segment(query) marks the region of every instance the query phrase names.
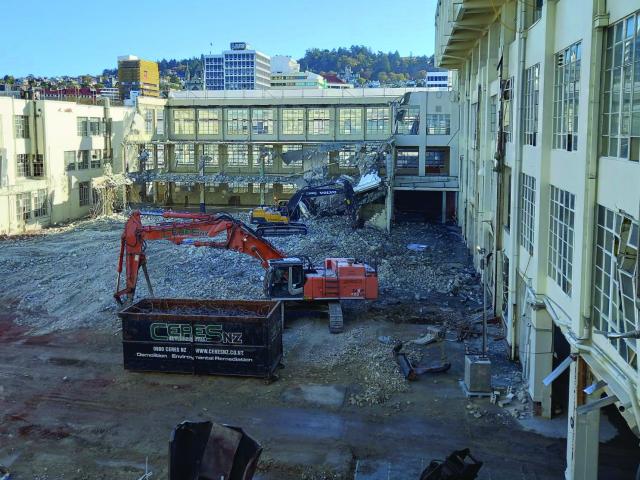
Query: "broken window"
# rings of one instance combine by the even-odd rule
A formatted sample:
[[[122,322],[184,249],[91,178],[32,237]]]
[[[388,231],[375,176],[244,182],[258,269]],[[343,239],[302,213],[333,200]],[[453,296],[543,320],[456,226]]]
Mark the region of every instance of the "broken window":
[[[37,218],[47,216],[48,210],[47,200],[48,198],[47,189],[40,189],[33,192],[32,191],[33,213],[34,218]]]
[[[227,146],[227,165],[233,167],[249,167],[248,146],[245,144],[231,144]]]
[[[577,150],[577,142],[578,112],[580,88],[581,42],[578,42],[555,55],[556,64],[555,69],[554,96],[553,129],[553,149]]]
[[[78,153],[77,162],[77,167],[79,170],[84,169],[88,169],[89,167],[89,150],[80,150],[76,153]]]
[[[601,155],[626,159],[638,162],[640,159],[640,27],[636,27],[640,21],[640,13],[636,13],[610,26],[606,33],[606,47],[604,67],[602,107],[602,132]]]
[[[16,195],[16,220],[19,222],[28,221],[31,217],[31,200],[30,193],[21,193]]]
[[[174,154],[175,164],[184,166],[186,165],[191,166],[195,166],[195,148],[194,144],[190,143],[183,144],[176,144],[174,147]]]
[[[428,148],[425,152],[425,174],[430,175],[436,174],[438,175],[442,175],[447,173],[446,165],[447,166],[449,152],[445,149],[436,149]]]
[[[90,168],[99,168],[101,167],[102,159],[102,150],[100,149],[93,149],[95,150],[91,150],[91,159]],[[152,162],[148,162],[148,164],[152,164]]]
[[[402,135],[417,135],[419,131],[420,113],[420,106],[407,106],[401,108],[398,110],[397,119],[396,133]]]
[[[76,168],[76,152],[74,151],[65,151],[64,153],[64,157],[65,167],[67,171],[74,171]]]
[[[311,135],[327,135],[331,134],[331,129],[330,110],[326,108],[314,108],[308,110],[308,133]]]
[[[509,312],[509,258],[505,255],[503,255],[502,276],[502,311],[503,319],[508,318]]]
[[[535,200],[536,180],[534,177],[521,173],[520,210],[520,245],[528,251],[530,255],[533,255],[535,211]]]
[[[198,109],[198,135],[219,135],[219,109]]]
[[[384,134],[389,132],[389,107],[372,107],[366,109],[366,134]]]
[[[398,147],[396,150],[396,169],[405,171],[399,171],[400,174],[417,174],[419,165],[419,147]]]
[[[26,177],[28,172],[28,154],[16,154],[16,177]]]
[[[91,117],[89,120],[89,134],[92,136],[96,136],[100,135],[104,133],[104,129],[102,125],[103,123],[101,118],[99,117]]]
[[[229,185],[231,191],[235,193],[248,193],[249,190],[249,186],[248,182],[234,182]]]
[[[526,28],[530,27],[538,21],[541,17],[542,12],[543,0],[531,0],[525,3],[525,22]]]
[[[252,164],[257,167],[260,167],[263,161],[265,167],[269,167],[273,166],[274,162],[274,150],[273,145],[262,145],[254,144],[252,147]]]
[[[264,135],[271,134],[275,133],[274,126],[274,109],[252,109],[252,133],[259,135]]]
[[[179,135],[191,135],[195,134],[195,111],[192,109],[173,109],[173,133]]]
[[[538,122],[539,88],[539,75],[540,65],[537,64],[525,70],[524,81],[523,110],[523,120],[524,144],[529,145],[536,146],[537,142]]]
[[[358,108],[341,108],[338,110],[339,126],[339,135],[358,135],[362,133],[362,109]]]
[[[299,135],[304,134],[304,109],[290,108],[286,108],[281,110],[282,116],[282,120],[281,124],[282,130],[281,134],[288,135]]]
[[[609,333],[622,334],[639,329],[639,310],[634,306],[634,293],[638,287],[638,221],[625,214],[615,212],[598,204],[594,259],[593,306],[593,325],[596,329]],[[637,367],[638,340],[630,338],[611,338],[610,342],[622,358],[636,369]]]
[[[450,114],[427,114],[426,123],[427,121],[427,134],[436,135],[450,135]]]
[[[15,134],[15,138],[29,138],[29,116],[17,115],[14,118]]]
[[[31,174],[32,177],[44,177],[44,159],[43,154],[36,154],[32,155]]]
[[[340,150],[338,152],[338,163],[339,167],[346,168],[353,166],[352,161],[355,155],[356,151],[355,146],[345,146]]]
[[[301,144],[291,144],[287,145],[282,145],[282,151],[283,157],[287,156],[288,163],[283,161],[283,166],[287,168],[302,168],[303,164],[302,151],[303,148]],[[297,153],[289,153],[291,152],[299,152]]]
[[[90,182],[79,182],[79,206],[86,206],[90,205]]]
[[[514,79],[512,77],[504,81],[503,89],[502,114],[502,129],[503,137],[505,142],[512,142],[512,137],[511,133],[512,125],[512,105],[513,91]]]
[[[248,135],[249,131],[249,110],[245,108],[241,109],[235,108],[226,109],[226,132],[230,135]]]
[[[219,166],[219,144],[202,144],[202,155],[204,158],[204,163],[205,167],[215,167]]]
[[[574,238],[575,206],[575,195],[551,185],[550,190],[550,210],[548,274],[562,289],[567,295],[571,296],[572,290],[572,269]]]

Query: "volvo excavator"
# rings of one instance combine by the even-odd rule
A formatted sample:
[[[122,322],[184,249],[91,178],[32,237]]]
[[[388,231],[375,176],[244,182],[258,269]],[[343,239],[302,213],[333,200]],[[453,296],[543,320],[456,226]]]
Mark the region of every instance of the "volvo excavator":
[[[306,235],[308,231],[307,225],[299,221],[303,205],[309,210],[308,198],[326,197],[340,194],[344,195],[345,212],[349,215],[352,225],[355,226],[357,221],[357,207],[354,196],[354,191],[350,181],[343,177],[333,182],[316,186],[307,186],[296,191],[290,199],[277,202],[275,206],[262,206],[254,208],[250,214],[250,223],[256,224],[255,229],[259,236],[282,236],[300,234]]]
[[[264,294],[269,299],[290,301],[301,300],[327,303],[329,308],[329,328],[332,333],[340,333],[343,328],[340,300],[376,300],[378,295],[377,269],[351,258],[326,258],[321,266],[314,266],[307,257],[288,257],[267,240],[257,235],[251,227],[227,214],[186,213],[169,211],[154,214],[166,218],[167,222],[143,226],[141,211],[134,211],[126,222],[122,236],[117,271],[117,282],[114,297],[120,305],[130,305],[135,296],[139,270],[143,271],[149,292],[153,297],[153,290],[147,268],[146,245],[149,240],[167,240],[177,245],[189,245],[230,250],[249,255],[259,260],[266,272],[264,276]],[[121,289],[121,276],[124,268],[126,278],[125,285]]]

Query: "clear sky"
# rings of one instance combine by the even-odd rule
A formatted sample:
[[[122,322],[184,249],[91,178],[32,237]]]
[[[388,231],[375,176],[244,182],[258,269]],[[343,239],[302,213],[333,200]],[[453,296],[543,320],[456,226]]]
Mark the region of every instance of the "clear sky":
[[[99,74],[105,68],[116,68],[118,55],[131,54],[150,60],[193,57],[211,51],[216,53],[228,48],[230,41],[247,41],[255,48],[270,55],[285,54],[300,58],[308,47],[330,48],[360,44],[385,52],[398,50],[401,55],[433,54],[435,0],[273,0],[269,1],[243,0],[112,0],[105,2],[32,0],[28,2],[13,1],[3,2],[0,35],[0,75],[24,76],[30,73],[41,76]]]

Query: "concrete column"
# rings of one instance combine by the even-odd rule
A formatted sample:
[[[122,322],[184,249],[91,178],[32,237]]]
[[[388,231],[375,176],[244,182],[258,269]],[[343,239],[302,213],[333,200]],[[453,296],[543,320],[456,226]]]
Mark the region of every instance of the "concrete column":
[[[599,438],[600,409],[597,408],[587,413],[579,414],[577,408],[586,403],[586,396],[583,391],[586,385],[586,380],[588,369],[586,362],[579,357],[576,361],[571,363],[570,370],[570,383],[567,440],[567,467],[565,473],[565,480],[598,480],[598,460]]]
[[[441,217],[441,223],[445,223],[446,222],[447,202],[447,192],[443,190],[442,194],[442,198]]]
[[[529,392],[534,402],[540,403],[541,409],[541,417],[546,418],[551,418],[552,410],[551,386],[545,386],[542,381],[553,369],[553,353],[554,349],[552,320],[547,311],[543,309],[538,311],[532,310],[530,322],[532,326],[522,325],[529,330],[520,339],[525,343],[520,345],[520,353],[527,351],[528,376]]]

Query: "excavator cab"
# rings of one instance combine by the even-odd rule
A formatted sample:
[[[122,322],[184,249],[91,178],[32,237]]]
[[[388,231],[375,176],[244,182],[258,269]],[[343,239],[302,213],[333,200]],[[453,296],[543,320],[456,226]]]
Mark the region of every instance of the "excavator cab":
[[[264,278],[264,291],[267,298],[274,299],[302,299],[304,290],[306,266],[304,259],[294,257],[292,258],[275,259],[268,261],[269,265]]]

